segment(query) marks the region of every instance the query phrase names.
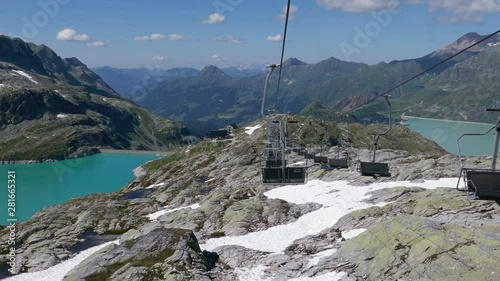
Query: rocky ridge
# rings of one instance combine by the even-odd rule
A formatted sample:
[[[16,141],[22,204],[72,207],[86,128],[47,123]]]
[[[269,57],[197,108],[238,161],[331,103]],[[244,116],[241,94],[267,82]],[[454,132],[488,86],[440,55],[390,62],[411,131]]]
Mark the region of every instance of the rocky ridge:
[[[21,163],[36,163],[74,158],[96,154],[98,146],[105,148],[161,151],[198,141],[184,126],[157,116],[122,98],[99,77],[76,58],[62,59],[48,47],[25,42],[20,39],[0,35],[0,162],[4,164]]]
[[[265,128],[261,127],[249,136],[239,128],[233,141],[208,141],[178,150],[172,155],[144,166],[145,172],[120,191],[106,195],[94,195],[42,210],[29,220],[19,225],[19,272],[42,270],[69,258],[82,250],[98,243],[120,239],[120,244],[106,247],[86,260],[67,275],[66,280],[142,280],[236,280],[244,268],[262,268],[266,278],[273,280],[286,280],[316,276],[337,271],[345,272],[344,280],[447,280],[442,278],[465,280],[472,276],[479,276],[477,280],[489,280],[487,272],[494,270],[491,261],[496,258],[500,231],[497,227],[499,208],[495,202],[469,200],[461,193],[453,189],[425,190],[421,188],[401,187],[375,192],[368,200],[373,203],[385,202],[389,204],[353,212],[343,217],[331,228],[314,235],[297,240],[278,256],[238,246],[225,246],[217,248],[212,252],[202,251],[199,245],[212,238],[243,235],[275,226],[292,223],[302,216],[323,207],[318,203],[296,204],[278,199],[269,199],[263,193],[275,187],[260,185],[259,158],[264,145]],[[460,168],[457,157],[445,154],[434,144],[411,134],[404,128],[397,128],[402,131],[397,140],[385,140],[379,161],[390,161],[392,177],[379,179],[360,177],[354,165],[348,170],[332,170],[313,163],[309,168],[309,181],[318,180],[324,181],[347,180],[353,185],[366,185],[376,182],[434,179],[456,177]],[[349,126],[352,141],[348,154],[353,159],[368,159],[370,139],[357,132],[354,126]],[[344,127],[328,123],[312,124],[304,130],[323,130],[325,139],[334,132],[340,132],[332,141],[347,137]],[[165,214],[151,221],[146,215],[162,210],[195,204],[199,204],[200,208],[188,208]],[[487,167],[489,158],[485,157],[472,157],[465,160],[465,165]],[[344,232],[361,228],[368,230],[354,238],[346,240],[342,237]],[[305,140],[310,147],[318,147],[321,142],[320,134],[309,132],[305,135],[319,137]],[[422,143],[411,146],[414,151],[394,150],[397,145],[402,150],[406,144],[405,137],[412,137],[410,143]],[[310,258],[328,250],[327,255],[311,264]],[[332,147],[322,153],[333,157],[337,154],[337,147]],[[300,160],[300,156],[292,154],[291,158]],[[433,150],[433,155],[424,154]],[[0,248],[6,248],[3,241]],[[477,254],[486,251],[488,255]]]

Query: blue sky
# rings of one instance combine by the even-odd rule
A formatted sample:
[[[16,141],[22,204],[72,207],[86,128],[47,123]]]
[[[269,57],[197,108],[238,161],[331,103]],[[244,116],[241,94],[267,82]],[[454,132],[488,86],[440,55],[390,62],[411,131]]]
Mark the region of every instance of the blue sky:
[[[77,57],[91,67],[108,65],[123,68],[149,66],[167,68],[186,66],[201,68],[206,65],[215,64],[223,67],[240,65],[276,63],[279,59],[284,22],[281,17],[286,0],[76,0],[11,0],[4,1],[0,13],[0,33],[20,37],[28,41],[49,46],[63,57]],[[372,64],[385,61],[413,58],[425,55],[448,44],[468,32],[475,32],[484,35],[500,29],[500,0],[292,0],[292,19],[289,26],[286,57],[296,57],[308,63],[313,63],[330,57]]]

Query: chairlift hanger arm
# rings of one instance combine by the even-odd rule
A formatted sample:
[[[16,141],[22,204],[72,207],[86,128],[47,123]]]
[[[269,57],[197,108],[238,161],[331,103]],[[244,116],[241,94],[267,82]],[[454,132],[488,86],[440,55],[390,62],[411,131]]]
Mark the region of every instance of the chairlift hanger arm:
[[[280,66],[281,65],[274,64],[273,64],[266,66],[270,69],[266,77],[263,94],[263,96],[261,108],[261,114],[263,118],[269,126],[273,126],[277,128],[280,128],[280,126],[276,124],[273,123],[265,114],[265,104],[266,102],[268,89],[269,83],[270,78],[275,69],[276,68]]]
[[[369,134],[371,135],[378,136],[383,135],[387,135],[392,129],[393,124],[392,121],[392,109],[391,104],[389,99],[390,97],[390,95],[384,95],[384,97],[388,106],[389,118],[389,127],[384,131],[380,133]]]
[[[461,167],[462,165],[462,155],[461,150],[460,141],[463,137],[470,136],[482,136],[486,135],[492,131],[492,130],[496,128],[500,121],[500,117],[496,125],[491,128],[486,132],[485,133],[467,134],[462,134],[457,140],[457,145],[459,156],[459,160]]]

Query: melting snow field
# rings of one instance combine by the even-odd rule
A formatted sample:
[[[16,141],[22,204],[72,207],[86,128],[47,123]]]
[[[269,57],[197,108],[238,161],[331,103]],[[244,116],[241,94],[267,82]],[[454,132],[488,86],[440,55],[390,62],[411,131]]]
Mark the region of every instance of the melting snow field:
[[[309,261],[309,266],[313,266],[318,264],[321,260],[323,258],[329,257],[330,256],[337,252],[337,249],[327,249],[312,256],[312,257]]]
[[[362,201],[369,198],[368,192],[399,186],[412,187],[420,187],[428,189],[434,189],[438,187],[455,187],[457,178],[445,178],[437,180],[430,180],[419,183],[413,183],[408,181],[375,183],[367,186],[352,186],[346,181],[340,181],[326,182],[318,180],[311,181],[303,185],[294,185],[280,187],[264,193],[268,198],[281,199],[291,203],[302,204],[312,202],[322,204],[323,207],[313,212],[304,215],[294,222],[284,225],[275,226],[263,231],[255,232],[241,236],[216,238],[208,240],[205,244],[200,245],[203,250],[211,251],[219,246],[228,245],[240,245],[251,249],[275,253],[280,253],[297,239],[316,234],[327,228],[331,227],[342,217],[353,211],[371,207],[387,205],[389,203],[382,203],[374,205]],[[236,271],[241,281],[273,280],[265,278],[264,272],[265,266],[252,268],[243,268]],[[345,273],[330,272],[324,275],[308,278],[292,279],[296,281],[302,280],[331,281],[338,280],[343,277]],[[365,231],[364,229],[358,229],[343,233],[344,238],[349,239],[354,237]],[[309,263],[319,262],[314,257]],[[332,249],[328,254],[334,254]]]
[[[252,268],[239,268],[234,271],[238,276],[240,281],[273,281],[273,278],[265,277],[264,274],[265,266],[259,266]],[[342,272],[336,273],[338,272],[330,272],[323,275],[312,277],[307,277],[291,279],[288,281],[338,281],[347,274]]]
[[[355,229],[350,231],[342,233],[342,237],[344,237],[346,239],[351,239],[361,234],[367,230],[365,229]]]
[[[145,188],[146,189],[150,189],[158,187],[161,187],[165,185],[165,183],[156,183],[158,184],[153,184]]]
[[[262,125],[257,125],[253,127],[245,127],[245,133],[249,135],[251,135],[255,132],[254,131],[262,127]]]
[[[374,206],[381,206],[389,203],[373,205],[362,201],[370,197],[366,193],[377,190],[400,186],[434,189],[438,187],[455,187],[457,178],[445,178],[438,180],[430,180],[419,183],[413,183],[408,181],[375,183],[367,186],[350,186],[347,181],[339,181],[327,182],[315,180],[303,185],[283,186],[264,193],[269,198],[281,199],[291,203],[302,204],[312,202],[323,204],[322,208],[302,216],[297,221],[284,225],[275,226],[264,231],[254,232],[243,236],[215,238],[208,240],[206,244],[200,245],[202,249],[210,251],[220,246],[227,245],[240,245],[252,249],[276,253],[280,253],[297,239],[316,234],[327,228],[331,227],[343,216],[353,211],[368,208]],[[5,279],[11,281],[28,281],[32,280],[43,281],[50,281],[61,280],[71,270],[92,254],[112,243],[119,244],[118,240],[87,249],[71,259],[43,271],[31,273],[25,273]],[[265,266],[259,266],[252,268],[239,268],[235,270],[241,281],[269,281],[274,280],[265,276]],[[291,279],[293,281],[337,281],[346,275],[342,272],[330,272],[320,276]],[[188,208],[195,209],[200,208],[199,203],[169,210],[164,209],[146,216],[153,221],[165,214]],[[314,266],[322,259],[335,253],[336,249],[328,249],[324,251],[313,255],[309,261],[309,266]],[[356,229],[341,234],[344,238],[350,239],[364,232],[366,229]]]
[[[368,208],[376,205],[361,202],[368,198],[367,192],[398,186],[411,186],[432,189],[439,187],[455,187],[457,178],[451,178],[419,183],[412,183],[407,181],[375,183],[367,186],[350,186],[347,181],[326,182],[315,180],[303,185],[283,186],[264,193],[269,198],[280,199],[297,204],[303,204],[311,202],[322,204],[323,208],[304,215],[294,222],[284,225],[275,226],[263,231],[253,232],[243,236],[224,237],[211,239],[201,246],[205,250],[210,251],[220,246],[227,245],[240,245],[251,249],[276,253],[280,253],[297,239],[310,235],[316,234],[327,228],[331,227],[343,216],[353,211]],[[382,207],[388,203],[377,204]]]
[[[34,80],[32,76],[31,76],[25,72],[20,70],[12,70],[12,72],[16,73],[28,79],[32,82],[36,84],[38,84],[38,82]]]
[[[13,281],[56,281],[63,280],[64,276],[68,273],[74,268],[94,253],[107,246],[111,244],[119,244],[118,240],[110,242],[90,248],[81,252],[74,257],[59,264],[42,271],[35,272],[31,273],[24,273],[10,277],[4,280]]]
[[[194,204],[192,205],[184,207],[181,207],[169,210],[165,209],[159,211],[145,216],[152,220],[150,221],[154,221],[156,220],[160,217],[168,213],[170,213],[175,212],[180,210],[189,208],[192,209],[196,209],[200,207],[200,205],[198,204]],[[167,206],[166,208],[168,208]]]

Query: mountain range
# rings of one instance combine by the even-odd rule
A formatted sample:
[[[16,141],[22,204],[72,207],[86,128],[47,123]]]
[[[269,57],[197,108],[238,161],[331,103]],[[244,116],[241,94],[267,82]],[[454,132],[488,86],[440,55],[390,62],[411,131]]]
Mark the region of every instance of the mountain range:
[[[276,100],[277,73],[272,76],[267,110],[276,103],[275,109],[279,112],[299,113],[311,104],[319,103],[333,112],[348,111],[436,64],[472,44],[486,37],[473,33],[468,33],[449,45],[420,58],[379,63],[374,65],[342,61],[335,58],[329,58],[314,64],[305,63],[296,58],[289,58],[283,65],[282,83],[279,96]],[[484,113],[484,107],[494,104],[496,95],[500,89],[500,75],[498,68],[500,61],[500,36],[496,35],[408,83],[391,93],[393,101],[395,113],[430,117],[476,121],[484,121],[494,118]],[[202,131],[203,128],[224,126],[231,123],[242,124],[248,123],[259,116],[265,72],[245,77],[236,77],[229,75],[224,70],[212,65],[184,77],[179,76],[174,79],[158,80],[154,87],[146,90],[133,100],[139,105],[161,116],[192,126],[194,131]],[[385,106],[380,101],[369,105],[358,113],[368,122],[379,119],[385,112]],[[480,96],[471,102],[464,104],[464,97]]]
[[[107,81],[108,84],[122,96],[131,100],[136,100],[147,94],[147,92],[157,87],[160,83],[173,80],[179,78],[193,77],[199,74],[200,70],[188,67],[167,69],[155,68],[149,68],[123,69],[106,66],[104,67],[92,68],[91,70]],[[240,66],[221,68],[229,76],[235,78],[250,77],[265,71],[265,65],[238,65]]]
[[[156,150],[164,150],[170,147],[189,143],[196,140],[184,126],[152,114],[120,96],[105,82],[76,58],[63,59],[47,46],[27,43],[19,39],[0,35],[0,161],[5,162],[28,160],[40,161],[57,160],[93,154],[98,147],[121,149]]]
[[[195,141],[207,131],[234,123],[240,126],[259,118],[265,74],[259,66],[221,69],[213,65],[199,71],[192,68],[119,70],[107,67],[96,69],[103,75],[103,79],[76,58],[63,59],[45,45],[38,45],[0,35],[0,161],[62,159],[95,153],[95,147],[158,150]],[[284,62],[279,97],[276,92],[278,78],[276,72],[271,78],[266,111],[301,113],[308,116],[331,119],[338,114],[358,107],[387,90],[485,37],[474,33],[468,33],[449,45],[420,58],[371,65],[342,61],[333,57],[310,65],[292,57]],[[497,35],[406,84],[391,93],[394,113],[429,117],[476,121],[492,121],[495,117],[484,112],[485,107],[496,107],[496,98],[500,89],[500,36]],[[356,113],[364,122],[375,122],[383,119],[387,110],[380,99]]]

